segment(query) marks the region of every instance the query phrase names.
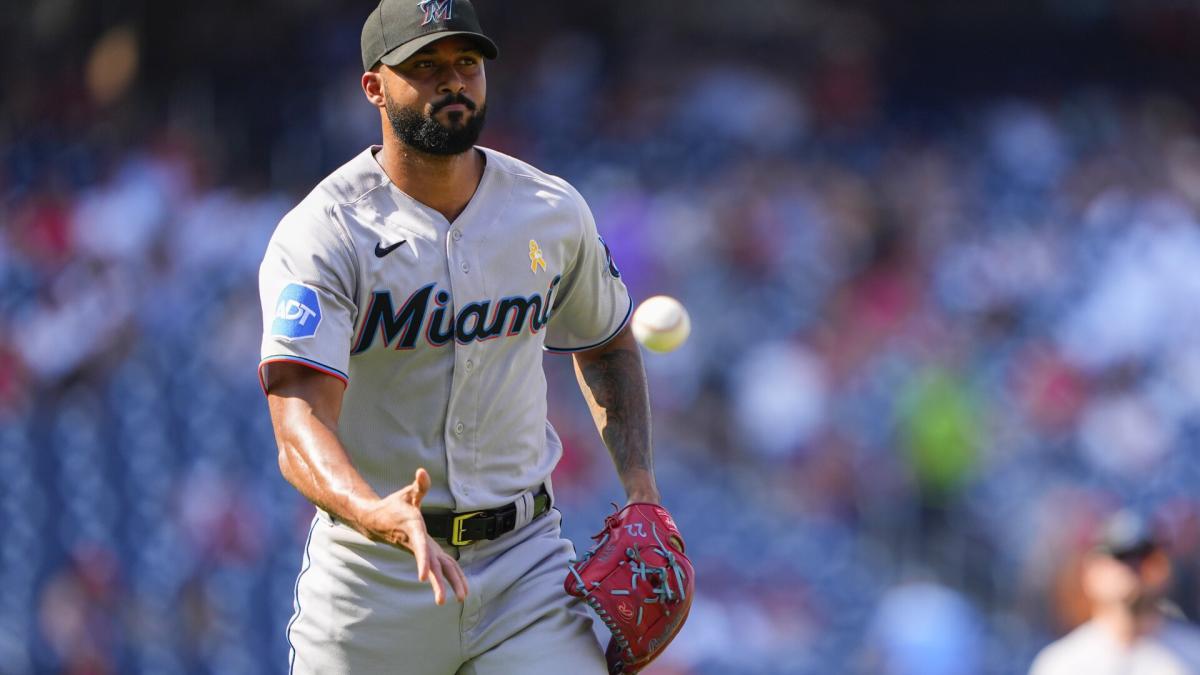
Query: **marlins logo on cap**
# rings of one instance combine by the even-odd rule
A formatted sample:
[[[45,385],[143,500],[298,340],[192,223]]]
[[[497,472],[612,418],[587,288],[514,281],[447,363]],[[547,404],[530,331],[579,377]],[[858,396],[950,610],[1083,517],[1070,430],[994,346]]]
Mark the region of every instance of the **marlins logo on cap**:
[[[454,0],[420,0],[418,6],[424,13],[424,19],[421,25],[425,26],[436,21],[449,21],[452,17],[454,4]]]
[[[498,51],[494,42],[484,35],[471,0],[382,0],[364,23],[361,39],[362,59],[364,70],[370,70],[380,63],[395,67],[425,47],[440,39],[453,36],[462,36],[471,39],[487,59],[497,58]]]

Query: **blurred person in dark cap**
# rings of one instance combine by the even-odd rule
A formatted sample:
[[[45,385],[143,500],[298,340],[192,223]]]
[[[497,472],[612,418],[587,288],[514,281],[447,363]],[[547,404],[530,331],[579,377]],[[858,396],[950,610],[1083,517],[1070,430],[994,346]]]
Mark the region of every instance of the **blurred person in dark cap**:
[[[1031,667],[1030,675],[1200,675],[1200,630],[1185,622],[1182,616],[1166,599],[1172,576],[1172,564],[1158,535],[1146,519],[1131,511],[1121,511],[1110,518],[1104,525],[1093,549],[1084,561],[1081,580],[1084,594],[1091,606],[1091,619],[1042,650]]]

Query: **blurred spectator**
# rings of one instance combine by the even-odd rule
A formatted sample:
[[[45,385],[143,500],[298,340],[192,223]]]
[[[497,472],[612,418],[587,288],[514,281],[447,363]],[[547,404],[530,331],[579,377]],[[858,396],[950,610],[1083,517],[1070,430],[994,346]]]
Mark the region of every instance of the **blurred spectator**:
[[[930,582],[915,582],[901,585],[888,590],[882,597],[871,627],[870,640],[872,664],[870,670],[881,675],[970,675],[979,672],[981,666],[979,624],[975,610],[960,594],[939,584]]]
[[[117,561],[110,551],[95,545],[84,545],[75,550],[69,563],[49,580],[42,596],[39,619],[53,655],[53,669],[65,675],[105,675],[117,672],[114,656],[114,647],[119,644],[123,603]]]

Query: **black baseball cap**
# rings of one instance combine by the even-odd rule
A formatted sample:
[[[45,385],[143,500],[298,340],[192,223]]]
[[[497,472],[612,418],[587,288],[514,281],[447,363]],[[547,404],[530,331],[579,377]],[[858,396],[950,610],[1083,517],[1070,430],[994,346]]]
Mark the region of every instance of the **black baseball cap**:
[[[361,39],[362,58],[364,70],[369,70],[378,64],[397,65],[410,57],[425,46],[442,38],[458,35],[468,36],[476,41],[485,57],[495,59],[498,55],[498,49],[493,41],[483,34],[474,9],[469,0],[382,0],[364,23]]]
[[[1100,554],[1120,559],[1141,557],[1160,547],[1161,542],[1153,523],[1141,513],[1131,509],[1124,509],[1113,514],[1102,524],[1093,549]]]

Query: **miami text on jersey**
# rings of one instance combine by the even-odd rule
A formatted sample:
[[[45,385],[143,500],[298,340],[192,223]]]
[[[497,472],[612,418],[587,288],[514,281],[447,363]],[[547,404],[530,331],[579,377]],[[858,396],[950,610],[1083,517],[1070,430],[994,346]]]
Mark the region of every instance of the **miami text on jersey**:
[[[460,344],[518,335],[527,325],[530,332],[536,335],[551,317],[554,291],[562,278],[558,274],[550,283],[544,298],[538,293],[527,296],[509,296],[496,301],[489,300],[467,303],[454,314],[449,310],[450,293],[433,283],[423,286],[412,294],[396,312],[391,291],[379,290],[373,292],[351,354],[360,354],[371,347],[377,334],[381,335],[384,345],[399,350],[413,349],[422,332],[430,346],[441,347],[454,340]]]

